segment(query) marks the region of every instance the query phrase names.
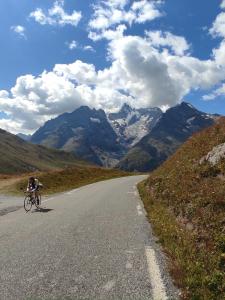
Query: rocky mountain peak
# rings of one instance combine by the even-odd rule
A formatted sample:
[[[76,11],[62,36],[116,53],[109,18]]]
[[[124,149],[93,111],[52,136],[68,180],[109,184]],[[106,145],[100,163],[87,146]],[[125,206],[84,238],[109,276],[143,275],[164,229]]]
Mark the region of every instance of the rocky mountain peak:
[[[112,113],[108,115],[109,122],[110,122],[119,139],[119,141],[126,149],[132,146],[136,143],[144,136],[151,131],[158,121],[162,114],[162,111],[158,108],[145,108],[137,109],[132,107],[126,103],[125,103],[120,110],[116,113]]]

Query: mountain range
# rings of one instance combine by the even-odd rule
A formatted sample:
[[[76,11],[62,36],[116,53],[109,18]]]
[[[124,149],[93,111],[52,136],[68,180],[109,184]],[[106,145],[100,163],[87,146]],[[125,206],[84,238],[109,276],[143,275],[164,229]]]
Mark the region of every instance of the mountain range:
[[[216,116],[207,114],[199,111],[186,102],[182,103],[169,109],[164,113],[158,108],[146,108],[136,109],[125,103],[118,112],[111,113],[107,115],[102,109],[96,110],[83,105],[71,113],[65,113],[53,119],[48,121],[31,136],[30,141],[33,143],[74,153],[77,157],[105,167],[114,167],[130,171],[147,171],[152,170],[162,163],[169,156],[185,141],[194,133],[214,123]]]

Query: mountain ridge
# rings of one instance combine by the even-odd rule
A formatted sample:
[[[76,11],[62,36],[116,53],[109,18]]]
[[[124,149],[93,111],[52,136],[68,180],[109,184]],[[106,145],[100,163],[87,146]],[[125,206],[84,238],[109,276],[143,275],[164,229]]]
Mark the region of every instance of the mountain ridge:
[[[110,123],[114,130],[117,134],[120,142],[125,148],[130,148],[139,141],[143,137],[152,130],[158,121],[162,114],[161,109],[155,107],[153,108],[143,108],[137,109],[132,107],[126,103],[125,103],[117,113],[112,113],[108,114],[108,118]]]
[[[48,121],[34,133],[31,139],[32,143],[38,144],[75,153],[75,155],[83,159],[105,167],[116,167],[126,171],[149,171],[154,169],[171,155],[185,141],[195,132],[213,124],[214,121],[213,116],[199,111],[188,103],[183,102],[163,112],[158,108],[135,108],[125,103],[118,112],[106,114],[103,110],[92,109],[87,106],[82,106],[71,113],[65,113],[53,119]]]
[[[75,153],[80,158],[91,161],[101,166],[105,165],[109,167],[110,163],[108,160],[116,159],[118,155],[122,155],[123,149],[117,140],[117,136],[108,121],[105,112],[102,110],[91,109],[86,106],[82,106],[71,113],[66,113],[46,122],[42,127],[35,132],[31,139],[31,142]]]
[[[119,168],[128,171],[151,171],[158,167],[163,162],[181,146],[192,134],[200,130],[213,124],[214,122],[214,116],[199,111],[188,103],[184,102],[169,109],[164,113],[150,133],[145,136],[132,148],[127,153],[117,166]]]
[[[62,168],[78,165],[87,165],[87,163],[79,159],[72,154],[54,149],[49,149],[43,146],[39,145],[35,145],[25,141],[17,136],[10,133],[4,130],[0,129],[0,173],[5,174],[20,173],[38,171],[43,171]]]

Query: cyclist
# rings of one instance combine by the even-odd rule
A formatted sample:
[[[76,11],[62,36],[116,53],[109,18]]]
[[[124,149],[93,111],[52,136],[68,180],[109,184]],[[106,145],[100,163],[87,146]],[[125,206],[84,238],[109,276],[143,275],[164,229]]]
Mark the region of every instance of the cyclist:
[[[34,177],[30,177],[28,181],[27,190],[27,191],[32,193],[32,195],[37,199],[37,203],[39,206],[39,201],[38,192],[43,185],[41,183],[38,179]]]

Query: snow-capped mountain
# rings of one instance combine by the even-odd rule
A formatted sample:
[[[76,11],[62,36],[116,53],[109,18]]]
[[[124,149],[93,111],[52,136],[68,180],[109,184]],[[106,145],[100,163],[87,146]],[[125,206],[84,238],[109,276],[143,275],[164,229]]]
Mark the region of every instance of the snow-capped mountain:
[[[162,115],[162,111],[158,108],[135,109],[127,104],[124,104],[120,110],[120,111],[116,113],[112,113],[108,115],[108,119],[117,135],[119,143],[127,148],[131,147],[141,140],[144,136],[150,133],[152,129],[156,124]]]
[[[54,119],[48,121],[38,130],[34,134],[31,139],[31,142],[45,146],[75,153],[80,158],[88,160],[103,166],[110,167],[115,166],[127,152],[127,150],[140,140],[144,136],[150,132],[162,115],[162,111],[158,108],[138,109],[133,108],[125,103],[118,113],[112,113],[107,116],[103,110],[90,109],[89,107],[81,107],[71,113],[66,113],[61,115]]]
[[[83,106],[70,113],[65,113],[47,122],[38,130],[34,134],[31,139],[31,143],[40,144],[49,147],[75,153],[77,157],[90,161],[102,166],[109,167],[113,167],[117,165],[118,168],[131,171],[135,170],[142,171],[152,170],[160,164],[169,156],[188,138],[195,132],[200,130],[214,123],[214,116],[203,113],[199,111],[189,104],[184,102],[172,108],[171,108],[164,113],[158,108],[135,109],[126,104],[116,113],[111,113],[107,115],[103,110],[98,110]]]
[[[118,165],[119,168],[129,171],[146,171],[153,170],[166,160],[171,155],[194,133],[213,124],[218,116],[207,114],[199,111],[188,103],[182,102],[182,103],[167,110],[160,119],[151,131],[151,132],[144,136],[138,143],[133,146],[123,158]]]

